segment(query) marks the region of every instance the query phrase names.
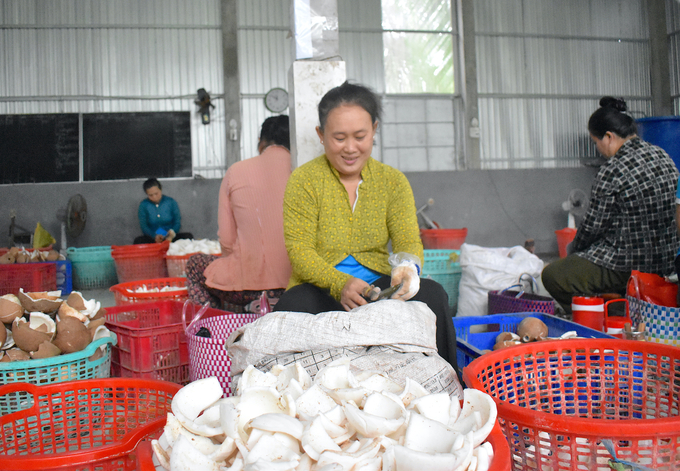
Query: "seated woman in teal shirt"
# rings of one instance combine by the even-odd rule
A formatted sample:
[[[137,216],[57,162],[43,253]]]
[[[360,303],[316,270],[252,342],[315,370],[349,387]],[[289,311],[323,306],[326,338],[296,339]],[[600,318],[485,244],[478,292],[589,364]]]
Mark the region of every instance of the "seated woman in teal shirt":
[[[166,240],[170,241],[180,239],[193,239],[193,234],[186,232],[180,234],[181,220],[181,216],[178,204],[173,198],[166,196],[162,194],[162,184],[155,178],[149,178],[142,186],[148,197],[139,203],[138,216],[143,235],[135,238],[134,244],[159,243]]]
[[[446,290],[434,280],[419,278],[423,249],[420,237],[413,194],[409,183],[403,173],[372,158],[370,154],[380,115],[379,98],[365,86],[346,83],[327,92],[318,107],[320,125],[316,129],[326,153],[297,168],[289,178],[284,199],[284,237],[293,272],[287,289],[275,306],[276,311],[306,312],[315,314],[328,311],[349,310],[365,304],[364,291],[371,284],[381,289],[402,283],[402,287],[391,298],[425,302],[436,316],[436,341],[439,355],[456,367],[456,341]],[[389,243],[394,254],[390,256]]]

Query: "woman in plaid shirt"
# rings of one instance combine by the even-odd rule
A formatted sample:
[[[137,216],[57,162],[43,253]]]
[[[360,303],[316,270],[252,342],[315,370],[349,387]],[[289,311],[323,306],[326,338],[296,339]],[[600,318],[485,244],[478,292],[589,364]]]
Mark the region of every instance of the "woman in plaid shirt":
[[[678,232],[675,221],[675,192],[678,181],[678,171],[672,159],[660,148],[639,139],[634,119],[626,113],[627,108],[624,100],[604,96],[600,101],[600,108],[591,115],[588,126],[591,138],[606,161],[599,169],[592,187],[589,207],[573,241],[568,249],[570,255],[545,267],[541,279],[549,293],[560,303],[567,313],[571,313],[571,300],[573,295],[590,295],[613,292],[623,295],[632,270],[668,276],[674,271],[674,257],[678,247]]]

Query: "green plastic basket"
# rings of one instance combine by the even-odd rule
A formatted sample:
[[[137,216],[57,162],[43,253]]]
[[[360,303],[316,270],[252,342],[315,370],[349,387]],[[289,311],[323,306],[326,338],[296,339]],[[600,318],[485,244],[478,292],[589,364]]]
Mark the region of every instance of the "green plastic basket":
[[[100,246],[98,247],[89,247],[79,248],[69,247],[67,250],[67,258],[71,261],[72,267],[72,271],[73,287],[78,290],[104,288],[108,288],[118,283],[116,268],[114,260],[111,254],[112,250],[111,246]]]
[[[99,339],[93,342],[82,351],[43,359],[34,359],[23,361],[0,363],[0,385],[15,382],[23,382],[40,385],[77,380],[109,377],[111,368],[111,351],[117,340],[115,333],[111,332],[111,336]],[[0,396],[0,416],[33,407],[33,397],[24,391]],[[95,359],[90,359],[102,345],[106,346],[104,354]]]
[[[449,298],[449,305],[454,314],[456,310],[458,301],[459,285],[462,272],[459,261],[460,250],[454,250],[435,249],[431,250],[424,250],[424,262],[421,274],[421,278],[430,278],[442,285],[447,293]]]

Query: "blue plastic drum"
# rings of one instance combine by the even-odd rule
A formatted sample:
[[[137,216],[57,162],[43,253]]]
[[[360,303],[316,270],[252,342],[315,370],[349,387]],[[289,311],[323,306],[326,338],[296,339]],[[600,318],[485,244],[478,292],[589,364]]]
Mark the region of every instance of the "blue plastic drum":
[[[637,119],[638,135],[644,140],[660,147],[666,151],[672,159],[678,168],[680,168],[680,116],[665,116],[661,117],[652,117]]]

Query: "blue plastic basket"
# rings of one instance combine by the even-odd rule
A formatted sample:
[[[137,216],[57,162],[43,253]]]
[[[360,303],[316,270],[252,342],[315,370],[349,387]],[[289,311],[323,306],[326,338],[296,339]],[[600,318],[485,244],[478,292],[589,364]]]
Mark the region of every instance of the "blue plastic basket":
[[[558,337],[567,332],[574,330],[579,337],[588,338],[615,338],[609,335],[584,326],[549,314],[533,312],[521,312],[523,313],[500,314],[482,316],[460,317],[451,318],[456,330],[457,344],[457,362],[460,371],[474,360],[480,356],[484,350],[492,350],[499,333],[508,331],[515,333],[520,322],[526,317],[535,317],[541,320],[548,326],[548,337]],[[485,330],[482,332],[472,332],[472,330]]]
[[[73,287],[80,290],[87,289],[108,288],[118,283],[115,262],[111,254],[112,249],[111,246],[101,246],[97,247],[91,247],[77,248],[71,247],[67,249],[67,257],[71,262],[73,266]]]
[[[118,341],[116,336],[112,331],[111,336],[99,339],[93,342],[82,351],[43,359],[34,359],[23,361],[0,363],[0,385],[15,382],[24,382],[39,385],[86,379],[101,378],[106,378],[110,377],[112,347]],[[24,391],[11,394],[0,397],[0,416],[32,407],[34,399]],[[103,354],[93,359],[96,352],[103,345],[107,346]]]
[[[438,249],[436,250],[424,250],[424,262],[421,274],[421,278],[430,278],[442,285],[447,293],[449,298],[449,306],[454,314],[457,308],[460,278],[462,273],[459,261],[460,250],[450,250]]]

